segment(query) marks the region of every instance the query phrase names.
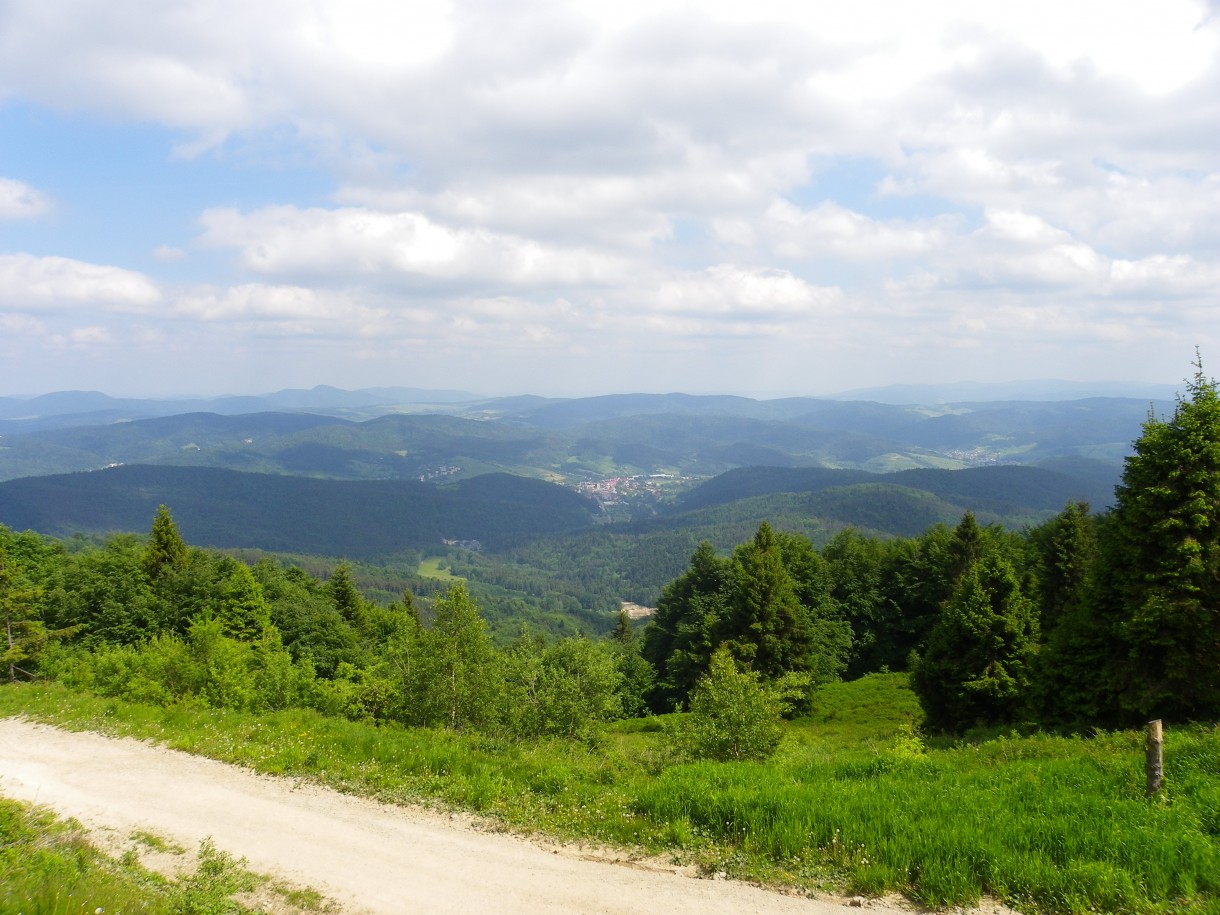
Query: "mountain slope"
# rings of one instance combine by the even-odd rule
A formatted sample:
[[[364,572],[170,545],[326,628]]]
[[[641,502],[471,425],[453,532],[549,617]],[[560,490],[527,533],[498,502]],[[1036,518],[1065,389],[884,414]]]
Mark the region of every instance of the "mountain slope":
[[[443,539],[478,540],[493,548],[541,534],[556,534],[591,527],[595,506],[571,491],[538,480],[492,474],[440,488],[412,481],[335,481],[204,468],[129,466],[95,472],[21,479],[0,483],[0,522],[10,527],[63,535],[78,531],[146,531],[159,504],[169,505],[187,541],[203,546],[246,547],[280,551],[368,557],[439,545]]]
[[[750,467],[731,470],[700,485],[681,498],[675,508],[675,512],[687,512],[773,493],[817,493],[845,487],[896,486],[908,490],[919,490],[978,512],[990,512],[1000,515],[1034,512],[1055,512],[1071,501],[1087,501],[1100,510],[1113,499],[1113,487],[1099,480],[1041,468],[1016,465],[1000,465],[959,470],[916,469],[886,474],[872,474],[861,471],[818,468]]]

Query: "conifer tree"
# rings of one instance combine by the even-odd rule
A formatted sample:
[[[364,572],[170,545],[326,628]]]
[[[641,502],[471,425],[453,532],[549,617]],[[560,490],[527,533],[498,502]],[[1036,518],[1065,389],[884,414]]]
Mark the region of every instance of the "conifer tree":
[[[730,613],[723,633],[735,655],[747,663],[765,679],[774,680],[791,671],[806,671],[811,669],[814,640],[809,613],[798,597],[796,584],[785,566],[781,545],[768,523],[763,522],[751,542],[739,547],[735,554]]]
[[[683,702],[698,679],[707,668],[712,652],[718,644],[718,633],[726,608],[726,591],[730,576],[730,562],[718,557],[712,545],[706,541],[699,544],[686,571],[663,589],[654,618],[644,631],[641,653],[657,672],[655,685],[649,702],[657,711],[669,711]]]
[[[0,628],[0,660],[6,669],[9,681],[16,681],[21,676],[31,680],[35,674],[28,667],[51,636],[40,615],[36,605],[41,591],[25,581],[17,564],[10,559],[4,547],[0,545]]]
[[[359,631],[365,630],[367,626],[367,617],[364,600],[356,586],[349,564],[345,562],[336,567],[326,585],[326,589],[334,605],[345,621]]]
[[[1088,570],[1095,559],[1097,548],[1097,526],[1087,502],[1075,502],[1067,505],[1062,512],[1030,533],[1030,539],[1034,554],[1034,571],[1037,587],[1041,626],[1044,637],[1050,633],[1064,616],[1072,612],[1084,598]]]
[[[967,510],[954,529],[948,544],[948,550],[950,558],[949,574],[955,582],[960,580],[982,556],[986,549],[986,544],[983,530],[978,524],[974,513]]]
[[[1000,556],[990,553],[968,568],[930,635],[927,650],[913,672],[912,685],[920,700],[930,727],[955,732],[972,726],[1001,724],[1017,720],[1027,699],[1038,636],[1036,614],[1032,603],[1022,593],[1013,567]]]
[[[1220,400],[1215,381],[1205,378],[1200,362],[1196,362],[1196,374],[1168,420],[1149,417],[1125,467],[1112,516],[1103,529],[1106,540],[1093,598],[1096,623],[1105,628],[1101,642],[1107,655],[1096,660],[1111,667],[1103,685],[1118,691],[1117,701],[1133,722],[1155,717],[1174,719],[1214,719],[1220,716],[1220,527]],[[1098,704],[1113,702],[1113,697],[1102,695]]]
[[[180,569],[187,564],[189,554],[186,544],[179,532],[168,507],[162,504],[158,509],[152,524],[149,538],[143,556],[143,567],[149,578],[155,580],[167,569]]]
[[[219,616],[224,635],[241,641],[254,642],[270,632],[272,628],[270,607],[258,582],[249,568],[241,563],[237,563],[224,588],[223,602]]]

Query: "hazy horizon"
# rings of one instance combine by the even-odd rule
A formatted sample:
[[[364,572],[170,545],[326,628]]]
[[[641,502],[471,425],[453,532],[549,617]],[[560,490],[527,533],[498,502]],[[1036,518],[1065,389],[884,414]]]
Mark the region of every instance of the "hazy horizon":
[[[1018,392],[1018,399],[1054,400],[1096,397],[1134,398],[1147,396],[1159,399],[1170,398],[1184,391],[1186,379],[1179,383],[1138,382],[1115,380],[1073,381],[1058,379],[1026,379],[1006,382],[961,381],[942,383],[898,383],[876,387],[824,392],[785,393],[752,395],[729,391],[694,392],[685,390],[657,391],[626,389],[585,394],[523,390],[495,392],[420,387],[412,385],[372,385],[362,388],[349,388],[323,383],[307,387],[266,390],[227,391],[215,393],[185,392],[145,395],[94,389],[61,389],[20,393],[0,393],[0,398],[23,401],[59,395],[99,395],[117,400],[145,400],[153,402],[198,401],[271,397],[294,393],[308,394],[321,390],[354,393],[384,389],[417,391],[422,394],[465,396],[472,401],[519,397],[537,397],[555,400],[623,396],[647,396],[738,397],[762,401],[792,398],[863,400],[874,398],[887,403],[931,403],[935,401],[919,399],[919,394],[961,393],[964,400],[974,395],[983,400],[1002,400],[1008,393]]]

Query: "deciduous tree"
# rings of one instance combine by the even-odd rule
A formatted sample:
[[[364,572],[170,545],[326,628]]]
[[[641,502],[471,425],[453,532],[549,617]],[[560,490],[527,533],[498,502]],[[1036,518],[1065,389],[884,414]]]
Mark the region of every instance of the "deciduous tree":
[[[502,688],[498,659],[477,606],[462,584],[456,584],[434,603],[434,620],[432,626],[420,633],[415,685],[419,723],[452,729],[485,728],[493,722],[496,711],[496,699]]]
[[[720,648],[712,656],[709,668],[691,693],[688,717],[679,730],[679,740],[695,758],[723,761],[762,760],[772,756],[783,736],[782,717],[788,706],[780,689],[765,683],[756,671],[740,668],[727,648]]]

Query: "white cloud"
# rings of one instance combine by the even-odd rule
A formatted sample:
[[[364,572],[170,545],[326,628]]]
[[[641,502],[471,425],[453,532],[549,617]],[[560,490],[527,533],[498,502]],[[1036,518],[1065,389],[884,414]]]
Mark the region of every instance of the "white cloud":
[[[627,267],[615,257],[583,248],[566,248],[521,237],[474,228],[456,228],[438,223],[418,213],[383,213],[361,208],[309,209],[281,206],[246,214],[229,208],[206,211],[200,220],[204,228],[202,242],[211,246],[239,248],[245,265],[259,274],[340,278],[359,278],[399,285],[428,281],[445,281],[464,286],[490,282],[518,286],[542,286],[608,283],[622,279]]]
[[[1118,260],[1111,262],[1109,270],[1111,287],[1116,295],[1143,296],[1154,300],[1173,299],[1185,296],[1197,297],[1201,301],[1208,301],[1207,311],[1215,318],[1210,302],[1220,284],[1220,264],[1214,262],[1202,262],[1185,255],[1172,256],[1155,256],[1134,261]]]
[[[25,314],[0,312],[0,331],[4,331],[0,337],[7,341],[12,341],[20,337],[27,337],[40,336],[46,333],[47,325],[43,321]]]
[[[65,335],[54,335],[51,339],[53,344],[79,348],[92,347],[112,342],[112,335],[108,329],[99,326],[75,327]]]
[[[760,221],[760,230],[768,235],[773,250],[784,258],[801,258],[815,256],[831,256],[853,260],[893,259],[914,257],[943,246],[949,238],[952,219],[903,221],[873,219],[831,201],[824,201],[810,210],[803,210],[787,200],[778,200],[768,208],[765,221]]]
[[[1220,23],[1196,0],[1149,5],[1039,0],[1001,6],[958,0],[927,5],[869,0],[829,8],[787,0],[740,3],[668,0],[391,3],[378,0],[218,0],[210,4],[13,0],[0,6],[0,96],[102,119],[118,133],[133,121],[170,126],[184,156],[211,153],[207,163],[174,163],[203,177],[251,159],[328,171],[334,194],[244,196],[219,184],[201,188],[200,250],[166,275],[190,275],[202,284],[182,289],[121,267],[19,254],[0,255],[0,307],[15,315],[106,311],[111,339],[173,342],[200,333],[218,347],[247,333],[286,347],[336,340],[335,359],[373,361],[379,346],[480,352],[471,363],[491,365],[501,350],[531,351],[536,365],[580,366],[570,352],[637,351],[656,342],[693,355],[685,367],[731,386],[724,360],[694,358],[732,340],[734,355],[804,374],[806,351],[846,371],[866,371],[852,340],[873,340],[877,351],[972,351],[1015,367],[1044,340],[1216,339],[1208,314],[1220,252]],[[48,199],[20,181],[0,178],[0,219],[26,219],[48,211]],[[167,264],[186,257],[157,233],[125,248]],[[80,216],[87,200],[57,200],[57,221]],[[140,328],[117,326],[120,312],[139,313]],[[74,328],[48,328],[67,342]]]
[[[673,278],[662,283],[651,300],[659,311],[669,314],[684,314],[706,319],[720,320],[726,317],[752,322],[783,321],[795,318],[813,319],[821,315],[841,298],[841,290],[814,286],[786,271],[747,269],[727,264],[721,264],[696,273]]]
[[[33,312],[77,309],[97,306],[110,311],[146,311],[161,299],[160,291],[150,279],[138,273],[116,267],[88,263],[64,257],[36,257],[26,254],[0,255],[0,309]]]
[[[303,287],[246,284],[225,289],[200,289],[184,291],[173,299],[172,312],[178,316],[195,318],[206,321],[241,321],[262,320],[295,322],[345,323],[353,318],[364,319],[371,313],[366,309],[358,308],[345,295],[325,294]]]
[[[153,250],[152,254],[155,259],[164,263],[171,263],[183,260],[186,256],[185,250],[177,247],[166,245],[160,245]]]
[[[20,181],[0,177],[0,221],[9,220],[30,219],[44,214],[50,210],[50,202],[43,194]]]

